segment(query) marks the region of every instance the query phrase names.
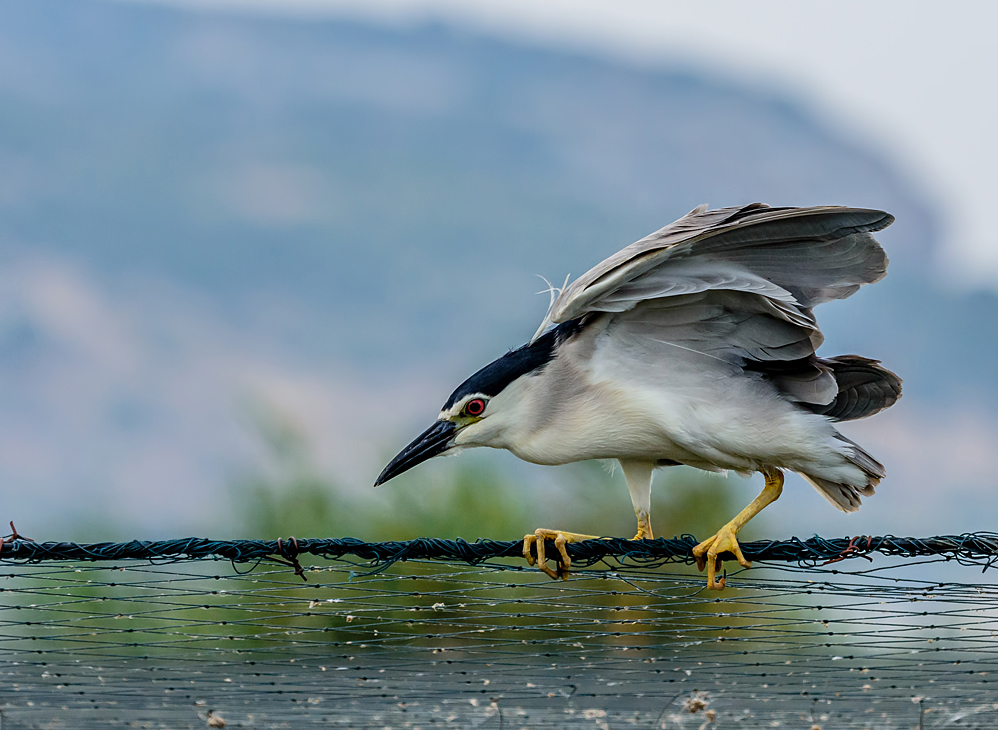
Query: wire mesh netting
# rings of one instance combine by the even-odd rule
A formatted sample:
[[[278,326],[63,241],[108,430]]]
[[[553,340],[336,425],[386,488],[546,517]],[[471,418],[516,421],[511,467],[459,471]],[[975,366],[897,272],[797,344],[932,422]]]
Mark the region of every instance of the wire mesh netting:
[[[245,727],[720,728],[729,727],[914,728],[998,726],[998,591],[981,572],[998,554],[998,541],[992,534],[914,540],[923,550],[858,560],[880,543],[889,554],[894,537],[822,542],[829,554],[848,559],[823,566],[815,554],[729,573],[727,589],[713,593],[674,542],[605,541],[599,551],[619,547],[617,558],[605,555],[556,582],[507,554],[518,543],[489,543],[470,563],[431,558],[433,541],[371,545],[357,541],[299,541],[290,543],[186,541],[90,545],[8,542],[0,554],[0,651],[2,727]],[[746,544],[747,556],[792,549],[790,542]],[[348,544],[352,549],[331,557],[307,558],[310,547]],[[149,561],[150,554],[174,556],[167,562]],[[584,565],[584,545],[571,546]]]

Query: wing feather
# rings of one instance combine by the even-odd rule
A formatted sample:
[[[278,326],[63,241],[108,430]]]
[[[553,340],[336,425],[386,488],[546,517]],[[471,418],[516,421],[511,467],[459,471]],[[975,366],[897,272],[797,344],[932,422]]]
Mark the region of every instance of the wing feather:
[[[624,312],[649,299],[684,295],[709,290],[728,290],[754,293],[771,301],[788,321],[814,324],[811,308],[823,302],[848,297],[864,284],[876,282],[886,274],[887,257],[871,234],[891,224],[894,218],[882,211],[831,206],[804,208],[770,208],[760,203],[742,207],[708,210],[703,205],[675,222],[614,254],[562,290],[539,328],[537,337],[550,325],[569,321],[590,312]]]
[[[692,294],[643,301],[628,312],[613,315],[606,332],[629,351],[642,350],[646,362],[674,362],[678,357],[691,362],[698,368],[717,368],[719,363],[734,369],[755,371],[767,378],[790,400],[822,407],[832,404],[839,390],[832,370],[813,355],[821,334],[813,327],[799,325],[773,315],[771,304],[763,297],[745,292],[713,290]]]
[[[881,211],[840,207],[774,208],[756,203],[745,207],[709,210],[704,206],[613,255],[564,288],[553,302],[535,338],[550,325],[572,321],[592,313],[610,314],[609,331],[629,348],[643,349],[652,360],[682,358],[711,367],[728,366],[754,372],[771,382],[784,397],[819,411],[849,417],[888,401],[870,386],[840,395],[836,374],[846,366],[817,358],[815,351],[824,340],[811,310],[817,304],[850,296],[863,284],[876,282],[886,274],[887,256],[871,234],[893,223],[893,217]],[[854,397],[871,401],[847,407],[846,399]]]

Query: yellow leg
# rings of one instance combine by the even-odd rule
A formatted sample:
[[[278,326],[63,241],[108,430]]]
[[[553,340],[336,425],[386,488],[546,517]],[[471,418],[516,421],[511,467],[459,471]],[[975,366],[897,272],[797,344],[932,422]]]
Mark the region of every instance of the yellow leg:
[[[718,555],[729,551],[743,567],[749,568],[752,564],[744,558],[736,537],[741,528],[767,506],[778,499],[782,491],[784,480],[782,472],[776,469],[764,472],[766,481],[762,492],[734,518],[720,529],[714,536],[698,544],[692,551],[700,571],[707,567],[708,589],[719,590],[724,589],[725,581],[723,577],[715,582],[716,571],[720,563]]]
[[[638,523],[638,530],[633,539],[635,540],[648,539],[654,539],[650,518],[647,512],[642,511],[637,513]]]
[[[600,539],[594,536],[540,528],[533,533],[525,535],[523,543],[523,554],[530,566],[537,564],[538,568],[544,572],[553,579],[567,580],[571,563],[570,558],[565,548],[566,544],[592,539]],[[559,559],[555,560],[556,568],[550,568],[546,562],[545,543],[546,539],[552,539],[559,554]],[[536,550],[536,560],[533,552],[532,547]]]

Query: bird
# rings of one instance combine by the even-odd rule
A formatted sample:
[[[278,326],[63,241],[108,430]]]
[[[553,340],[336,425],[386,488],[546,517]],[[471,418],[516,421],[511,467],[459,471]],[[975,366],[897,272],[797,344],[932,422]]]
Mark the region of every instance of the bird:
[[[716,577],[722,560],[733,558],[743,567],[750,567],[736,539],[741,528],[782,494],[785,471],[797,472],[838,510],[854,513],[886,475],[884,465],[837,429],[836,423],[867,417],[893,405],[901,396],[902,380],[876,360],[856,355],[820,357],[815,353],[824,340],[812,309],[819,304],[846,298],[887,275],[888,258],[873,235],[895,221],[886,211],[837,206],[776,207],[757,203],[711,210],[705,205],[617,252],[559,290],[552,288],[550,307],[533,337],[471,375],[450,394],[434,423],[391,460],[374,483],[378,486],[432,457],[475,447],[503,448],[529,463],[555,465],[586,460],[617,460],[624,475],[637,521],[635,540],[654,539],[650,511],[651,482],[655,469],[683,465],[711,472],[762,473],[765,485],[754,501],[691,551],[711,590],[724,588],[725,577]],[[523,537],[523,556],[552,578],[567,578],[571,564],[565,545],[597,537],[543,527]],[[546,542],[553,541],[552,566],[548,564]]]

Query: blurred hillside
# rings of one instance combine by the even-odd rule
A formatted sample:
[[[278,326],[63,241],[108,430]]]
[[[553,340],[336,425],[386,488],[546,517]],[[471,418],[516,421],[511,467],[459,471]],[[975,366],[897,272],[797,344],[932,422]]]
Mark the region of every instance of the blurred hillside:
[[[370,484],[385,459],[431,419],[452,386],[492,357],[530,337],[546,305],[536,273],[559,282],[705,201],[716,207],[758,200],[780,205],[847,204],[888,209],[898,222],[881,237],[893,261],[888,280],[818,312],[828,338],[823,353],[855,352],[879,358],[905,378],[906,397],[896,409],[850,432],[886,462],[899,489],[862,513],[901,532],[941,524],[978,528],[998,511],[973,501],[994,484],[988,457],[998,442],[998,388],[993,380],[998,297],[943,289],[934,280],[935,215],[929,200],[875,151],[827,126],[761,79],[750,89],[686,68],[635,68],[595,58],[503,43],[444,27],[392,29],[346,23],[249,18],[95,2],[10,0],[0,5],[0,465],[6,508],[17,520],[59,526],[126,520],[143,537],[213,529],[228,512],[227,484],[268,459],[245,414],[261,401],[297,419],[316,445],[318,470],[355,489]],[[863,517],[846,525],[816,496],[798,489],[800,509],[823,515],[799,529],[863,530]],[[547,471],[496,459],[515,478],[551,483]]]

